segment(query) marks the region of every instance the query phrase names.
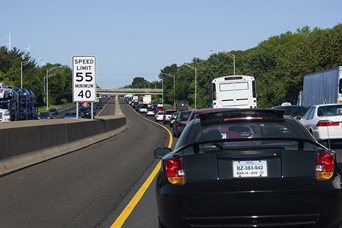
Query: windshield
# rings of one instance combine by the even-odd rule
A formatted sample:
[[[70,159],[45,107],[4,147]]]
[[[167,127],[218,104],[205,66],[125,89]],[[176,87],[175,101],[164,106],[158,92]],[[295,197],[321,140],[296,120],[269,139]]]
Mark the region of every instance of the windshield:
[[[187,111],[183,112],[180,112],[179,116],[179,120],[182,121],[187,121],[191,113],[191,111]]]

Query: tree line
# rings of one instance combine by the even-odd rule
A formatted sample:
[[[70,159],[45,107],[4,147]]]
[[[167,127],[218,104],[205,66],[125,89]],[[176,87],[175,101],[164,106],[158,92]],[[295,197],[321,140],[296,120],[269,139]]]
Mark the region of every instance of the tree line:
[[[236,74],[255,76],[257,88],[258,107],[271,107],[286,101],[295,104],[297,100],[299,92],[302,88],[303,76],[306,74],[336,67],[342,65],[342,24],[338,24],[332,28],[326,29],[315,28],[311,29],[307,26],[299,29],[295,32],[288,32],[275,36],[273,36],[260,43],[255,47],[244,51],[238,50],[234,50],[227,52],[221,52],[212,54],[206,59],[193,58],[192,62],[181,65],[173,64],[164,67],[158,77],[163,80],[164,92],[164,103],[173,104],[174,96],[176,100],[188,99],[191,105],[194,103],[195,89],[194,76],[194,66],[197,71],[197,107],[205,107],[210,103],[211,97],[211,81],[215,78],[223,76],[233,75],[233,59],[230,54],[235,55],[236,63]],[[131,86],[136,86],[137,82],[135,77]],[[152,88],[153,82],[144,82]],[[176,84],[174,95],[174,79]],[[144,79],[140,77],[139,81],[145,81]],[[158,88],[162,88],[159,82]]]
[[[135,77],[131,85],[125,87],[146,88],[164,88],[164,103],[173,104],[174,99],[179,100],[187,99],[193,105],[195,94],[195,67],[197,72],[197,107],[206,107],[211,101],[211,81],[215,78],[229,75],[233,75],[233,61],[231,54],[235,55],[237,75],[249,75],[255,77],[257,87],[258,107],[270,107],[286,101],[296,103],[299,92],[302,88],[303,76],[308,73],[315,72],[336,67],[342,65],[342,24],[338,24],[332,28],[325,29],[305,27],[299,29],[295,32],[288,32],[268,38],[253,48],[245,50],[232,50],[228,52],[221,52],[212,54],[206,59],[193,58],[192,62],[181,65],[172,64],[161,69],[159,76],[160,81],[149,82],[142,77]],[[21,65],[22,69],[23,87],[32,89],[35,94],[38,105],[44,105],[46,94],[46,73],[49,69],[49,104],[59,104],[72,102],[72,69],[67,66],[49,63],[39,67],[37,63],[28,53],[23,52],[16,48],[9,50],[3,45],[0,49],[0,82],[4,82],[13,87],[21,87]],[[174,90],[174,82],[176,85]]]
[[[46,100],[47,85],[46,80],[47,70],[49,75],[48,80],[49,104],[58,105],[58,104],[69,103],[72,101],[72,68],[58,64],[52,64],[48,63],[43,66],[38,66],[37,62],[30,55],[16,48],[9,49],[3,45],[0,49],[0,81],[14,88],[21,88],[21,77],[23,84],[23,88],[31,89],[35,95],[37,105],[42,106],[45,104]]]

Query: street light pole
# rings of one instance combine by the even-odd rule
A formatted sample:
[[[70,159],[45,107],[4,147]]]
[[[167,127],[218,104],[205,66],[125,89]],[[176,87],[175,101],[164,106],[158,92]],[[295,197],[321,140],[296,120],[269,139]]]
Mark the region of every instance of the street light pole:
[[[21,62],[21,88],[23,88],[23,72],[22,68],[23,66],[23,62]]]
[[[175,93],[176,95],[175,84],[175,75],[173,75],[174,83],[174,108],[176,108],[176,101],[175,100],[176,98]]]
[[[163,81],[164,81],[162,77],[162,105],[163,103],[164,105],[163,93],[164,95],[164,89],[163,91],[164,87],[164,82]]]
[[[236,72],[235,69],[235,55],[227,52],[223,52],[226,54],[232,58],[233,58],[233,66],[234,76]]]
[[[187,64],[183,64],[186,66],[194,70],[195,72],[195,109],[197,109],[197,68],[189,65]]]
[[[49,96],[48,98],[49,88],[48,84],[49,82],[48,80],[49,76],[49,72],[50,72],[55,69],[59,67],[60,67],[62,66],[58,66],[48,69],[46,69],[46,109],[48,112],[49,108],[48,109],[49,105]],[[50,76],[52,76],[51,74]]]
[[[21,67],[20,65],[21,73],[21,88],[23,88],[23,65],[25,65],[29,63],[28,61],[25,62],[21,61]]]

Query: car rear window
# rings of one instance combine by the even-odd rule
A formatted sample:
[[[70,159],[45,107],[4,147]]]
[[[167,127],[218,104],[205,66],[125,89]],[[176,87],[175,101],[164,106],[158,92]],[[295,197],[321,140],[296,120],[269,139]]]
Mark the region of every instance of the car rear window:
[[[282,122],[229,122],[217,124],[207,125],[201,125],[199,120],[194,120],[195,122],[188,131],[188,135],[183,143],[184,145],[193,143],[198,142],[202,142],[225,139],[264,138],[268,139],[277,138],[302,138],[306,139],[307,137],[304,132],[300,128],[294,120],[286,119]]]
[[[342,115],[342,105],[332,105],[328,106],[321,106],[318,108],[317,115],[320,116],[335,116]]]
[[[307,108],[299,106],[277,106],[279,107],[275,107],[275,109],[280,109],[285,110],[284,114],[287,115],[294,116],[292,117],[300,116],[304,116],[307,110]]]
[[[189,117],[191,113],[191,111],[187,111],[185,112],[180,112],[179,117],[180,121],[184,121],[188,120]]]

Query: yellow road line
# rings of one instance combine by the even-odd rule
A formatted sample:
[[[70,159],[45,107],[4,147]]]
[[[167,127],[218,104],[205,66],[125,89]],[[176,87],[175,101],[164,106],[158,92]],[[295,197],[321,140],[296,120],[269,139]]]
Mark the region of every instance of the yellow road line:
[[[130,201],[118,217],[111,226],[111,228],[117,228],[122,227],[122,226],[126,220],[130,215],[148,188],[159,171],[161,167],[161,161],[159,161],[155,167],[152,172],[143,184]],[[154,124],[156,124],[160,126],[165,129],[168,133],[169,135],[169,139],[168,148],[171,148],[173,143],[173,138],[172,134],[169,129],[168,129],[164,126],[158,123],[152,121],[136,113],[137,115],[146,120]]]

